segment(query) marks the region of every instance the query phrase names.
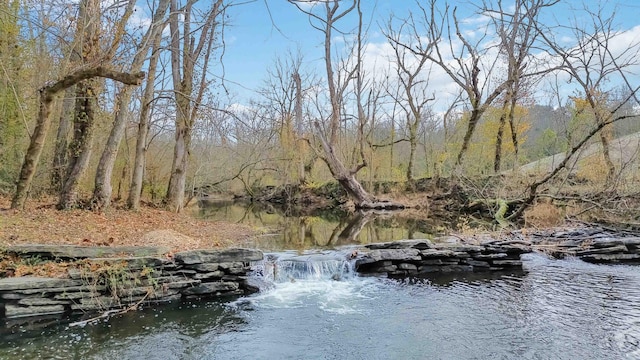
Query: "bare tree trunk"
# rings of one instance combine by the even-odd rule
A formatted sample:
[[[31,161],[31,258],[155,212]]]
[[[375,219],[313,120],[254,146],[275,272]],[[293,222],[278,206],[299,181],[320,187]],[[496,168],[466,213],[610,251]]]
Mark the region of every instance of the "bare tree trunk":
[[[111,200],[112,189],[111,180],[113,169],[122,137],[129,117],[129,105],[132,93],[132,89],[127,85],[118,93],[115,117],[113,126],[97,167],[95,176],[93,196],[91,200],[91,207],[96,210],[100,210],[109,207]],[[135,70],[139,70],[142,66],[138,66]]]
[[[495,151],[494,158],[494,173],[498,173],[501,167],[502,149],[504,130],[506,125],[509,100],[507,96],[504,101],[500,115],[498,129],[496,137]]]
[[[145,89],[141,101],[142,104],[139,118],[134,165],[133,168],[132,178],[127,201],[127,206],[133,210],[139,210],[144,174],[147,146],[147,138],[149,131],[151,106],[155,87],[155,78],[160,51],[162,33],[160,32],[155,35],[153,45],[152,54],[149,60],[148,73]]]
[[[103,209],[110,206],[112,190],[111,179],[118,151],[129,117],[129,106],[133,89],[129,86],[125,86],[118,94],[117,99],[116,112],[114,122],[107,142],[101,156],[96,172],[93,196],[91,203],[93,208],[98,209]],[[161,33],[165,26],[161,23],[169,4],[169,0],[162,0],[156,12],[153,17],[151,25],[143,38],[140,46],[131,64],[131,72],[135,72],[140,71],[144,63],[147,54],[156,33]]]
[[[77,206],[79,180],[86,170],[92,149],[93,135],[93,131],[97,101],[96,93],[99,86],[98,82],[92,79],[83,81],[76,85],[76,100],[74,120],[73,138],[70,147],[70,154],[66,179],[63,185],[57,207],[60,209],[69,209]]]
[[[69,87],[65,92],[56,138],[54,152],[52,173],[51,176],[51,185],[53,190],[57,192],[61,191],[62,185],[66,178],[65,171],[67,167],[68,147],[69,135],[71,130],[72,118],[74,113],[75,97],[76,87]]]
[[[17,185],[17,189],[12,201],[11,208],[22,208],[26,200],[31,183],[44,146],[45,139],[50,125],[51,105],[57,94],[62,91],[84,80],[96,77],[103,77],[112,79],[127,84],[135,84],[139,85],[144,77],[144,73],[132,74],[122,73],[109,70],[103,67],[98,67],[90,69],[82,69],[75,72],[52,84],[45,86],[39,90],[40,103],[38,116],[36,120],[36,126],[31,137],[29,148],[27,150],[21,170]]]
[[[295,147],[302,151],[300,143],[302,139],[303,135],[303,127],[302,104],[302,82],[300,76],[297,71],[293,76],[294,81],[296,90],[295,105],[295,117],[297,137],[296,142],[297,146]],[[305,184],[306,182],[306,177],[304,159],[304,155],[301,151],[297,151],[298,163],[298,181],[300,185]]]
[[[193,2],[188,2],[182,12],[178,11],[177,0],[171,0],[169,23],[171,34],[171,42],[170,46],[172,74],[176,106],[175,135],[175,143],[171,174],[165,199],[166,206],[173,211],[180,212],[184,206],[186,178],[191,141],[191,133],[206,84],[206,71],[203,71],[196,96],[191,99],[194,85],[194,72],[195,64],[204,53],[203,68],[207,68],[208,63],[215,37],[215,31],[218,24],[217,18],[224,11],[223,0],[217,0],[207,14],[197,42],[191,33],[191,21]],[[180,44],[180,36],[179,18],[181,14],[184,18],[183,23],[182,48]]]
[[[600,140],[602,147],[603,155],[606,167],[607,167],[607,183],[608,183],[614,180],[616,169],[611,157],[609,149],[609,143],[610,135],[608,129],[606,129],[611,125],[603,127],[599,134]]]

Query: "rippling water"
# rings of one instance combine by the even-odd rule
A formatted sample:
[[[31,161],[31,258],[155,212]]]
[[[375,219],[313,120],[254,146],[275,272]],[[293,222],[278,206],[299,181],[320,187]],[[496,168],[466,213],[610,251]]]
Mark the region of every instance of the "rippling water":
[[[588,264],[577,260],[550,260],[539,255],[526,255],[524,264],[525,274],[504,274],[489,278],[472,274],[465,277],[433,278],[400,282],[377,278],[350,277],[343,270],[340,282],[325,276],[303,276],[296,278],[280,278],[269,290],[228,303],[182,304],[172,307],[127,314],[103,323],[82,328],[70,328],[60,325],[37,331],[6,330],[1,336],[0,359],[61,358],[100,359],[445,359],[640,359],[640,268],[629,266],[608,266]]]

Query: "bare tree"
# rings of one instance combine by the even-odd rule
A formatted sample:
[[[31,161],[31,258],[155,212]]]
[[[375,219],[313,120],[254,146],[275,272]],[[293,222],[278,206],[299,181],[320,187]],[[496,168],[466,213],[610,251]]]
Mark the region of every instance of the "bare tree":
[[[139,210],[140,204],[140,199],[142,190],[148,142],[148,137],[150,126],[150,115],[154,94],[156,75],[161,49],[162,32],[161,31],[154,34],[152,41],[151,55],[148,61],[148,73],[145,86],[141,100],[141,107],[139,116],[134,162],[130,187],[127,202],[128,209]]]
[[[171,0],[169,23],[171,34],[170,50],[171,56],[171,65],[176,107],[175,128],[175,143],[171,174],[165,199],[167,207],[173,211],[180,212],[184,205],[186,180],[191,142],[192,129],[198,115],[199,108],[207,82],[206,77],[209,60],[216,38],[216,31],[220,22],[219,16],[224,12],[223,0],[216,0],[202,18],[203,23],[199,26],[199,36],[196,43],[195,32],[193,27],[195,1],[189,0],[183,8],[178,8],[178,0]],[[200,79],[196,79],[195,66],[201,58],[203,63]]]
[[[587,29],[577,24],[560,24],[552,28],[535,22],[536,29],[547,50],[546,56],[547,62],[554,66],[558,63],[559,72],[566,76],[568,82],[577,83],[596,119],[596,124],[568,150],[563,160],[541,179],[535,181],[528,186],[527,193],[524,200],[519,207],[509,218],[518,218],[530,204],[532,204],[538,195],[539,188],[553,178],[570,163],[571,159],[594,137],[601,134],[604,129],[621,120],[632,118],[638,119],[638,114],[618,112],[630,102],[637,103],[640,86],[634,85],[630,79],[634,67],[640,65],[640,41],[626,42],[625,49],[614,51],[612,44],[624,36],[624,32],[615,31],[613,27],[615,20],[614,15],[606,16],[602,10],[585,9],[583,13],[590,17],[592,28]],[[605,86],[612,83],[623,84],[626,94],[616,104],[605,104],[597,94],[608,92]],[[577,42],[568,46],[557,40],[554,35],[563,31],[570,31]],[[609,180],[612,180],[613,162],[607,161]],[[603,155],[607,158],[607,143],[601,141],[603,148]]]
[[[534,59],[531,55],[531,50],[537,39],[537,33],[535,28],[540,12],[543,8],[552,6],[559,1],[555,0],[551,1],[545,0],[515,0],[512,13],[505,10],[502,0],[498,0],[495,8],[490,4],[484,4],[482,12],[488,14],[491,18],[500,42],[500,51],[506,60],[506,77],[510,82],[503,99],[496,141],[494,160],[494,172],[499,172],[501,167],[503,138],[505,127],[508,121],[511,134],[511,140],[514,147],[516,163],[518,158],[519,144],[517,125],[515,119],[516,106],[528,87],[533,84],[528,80],[534,75],[539,76],[547,72],[527,71],[527,66],[532,67]]]
[[[144,73],[130,74],[113,71],[104,67],[96,67],[88,69],[82,69],[70,74],[58,81],[46,85],[39,90],[40,106],[38,116],[36,120],[36,126],[32,135],[29,147],[26,153],[17,185],[17,189],[12,201],[11,208],[22,208],[26,200],[31,182],[40,158],[50,123],[51,109],[52,104],[56,97],[60,92],[85,80],[97,77],[109,78],[126,84],[135,85],[139,85],[144,77]]]
[[[436,7],[436,0],[430,0],[426,7],[418,3],[421,13],[421,22],[426,25],[424,30],[419,28],[415,22],[408,23],[408,31],[413,41],[409,44],[398,41],[396,43],[417,54],[425,57],[443,70],[465,93],[470,111],[468,122],[461,147],[456,158],[456,166],[460,166],[467,150],[476,127],[482,116],[489,107],[512,83],[514,79],[508,78],[497,81],[495,85],[491,82],[494,70],[499,58],[491,53],[492,48],[483,45],[487,35],[480,36],[477,41],[473,42],[465,36],[460,26],[461,23],[456,14],[458,9],[454,8],[450,14],[448,4],[442,13]],[[445,24],[447,29],[445,33]]]
[[[112,190],[111,179],[119,147],[129,116],[129,104],[131,100],[133,88],[130,86],[124,86],[117,95],[116,103],[116,110],[113,125],[109,137],[101,155],[96,172],[93,196],[91,202],[92,209],[103,209],[110,205]],[[156,38],[161,37],[162,32],[165,27],[164,18],[169,4],[169,0],[161,0],[153,15],[151,24],[143,37],[130,66],[130,72],[136,72],[140,71],[146,59],[150,46],[155,42]],[[146,81],[153,83],[155,76]]]
[[[323,34],[324,60],[330,109],[330,113],[325,126],[319,121],[314,121],[313,125],[322,148],[318,153],[319,158],[324,161],[332,175],[346,191],[357,208],[376,208],[393,207],[399,205],[380,201],[366,191],[357,179],[356,174],[367,165],[366,160],[362,152],[360,162],[352,168],[347,168],[337,152],[338,137],[343,121],[343,108],[345,104],[345,93],[351,84],[354,88],[356,102],[358,123],[359,128],[366,119],[362,102],[364,89],[362,65],[362,13],[360,9],[360,0],[352,0],[343,5],[337,0],[327,0],[316,3],[310,10],[301,5],[307,1],[287,0],[310,18],[312,26]],[[339,32],[336,27],[338,22],[355,10],[358,14],[358,24],[355,36],[355,44],[351,53],[354,64],[349,67],[349,61],[338,61],[339,69],[334,68],[334,58],[332,46],[334,31]],[[314,9],[322,9],[321,14],[317,14]]]
[[[70,155],[66,175],[59,198],[58,208],[65,209],[75,207],[77,202],[79,182],[88,165],[92,149],[94,126],[98,95],[102,90],[102,86],[98,81],[96,76],[84,80],[76,84],[76,99],[73,123],[73,137],[70,147]],[[104,50],[99,43],[102,24],[100,2],[96,0],[84,0],[80,2],[80,8],[84,7],[86,16],[79,25],[77,31],[81,33],[83,43],[74,50],[79,51],[83,66],[93,67],[111,63],[123,37],[126,24],[134,9],[135,0],[130,0],[125,3],[124,13],[114,26],[112,40]]]
[[[422,44],[417,46],[422,49],[420,54],[416,55],[405,47],[400,45],[403,28],[408,25],[415,28],[413,16],[409,16],[400,26],[398,30],[394,30],[393,22],[389,21],[385,34],[394,50],[396,74],[398,83],[399,91],[390,93],[395,102],[402,108],[405,117],[410,149],[406,175],[406,179],[410,184],[414,181],[413,169],[418,141],[418,132],[420,123],[425,115],[426,107],[430,101],[435,100],[435,95],[427,95],[429,78],[424,73],[428,58],[425,54],[433,49],[434,43]],[[421,39],[416,39],[421,42]]]

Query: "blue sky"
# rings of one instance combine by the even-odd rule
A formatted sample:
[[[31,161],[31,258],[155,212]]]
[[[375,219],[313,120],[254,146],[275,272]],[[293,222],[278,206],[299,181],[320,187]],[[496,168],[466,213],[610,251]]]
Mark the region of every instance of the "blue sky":
[[[285,0],[258,0],[235,6],[229,11],[230,23],[225,31],[226,51],[223,59],[228,87],[239,102],[245,102],[249,98],[256,96],[254,91],[264,80],[267,68],[274,63],[276,57],[286,55],[287,51],[300,49],[304,56],[304,66],[310,69],[316,69],[322,74],[322,34],[310,26],[308,17]],[[585,1],[563,0],[561,4],[556,5],[553,12],[546,15],[551,22],[566,23],[577,16],[572,7],[580,8],[585,4],[590,9],[596,9],[601,5],[609,9],[617,8],[616,17],[621,30],[628,30],[637,27],[637,39],[640,39],[640,23],[637,18],[640,13],[640,1],[634,0],[608,1]],[[385,39],[380,33],[379,24],[384,24],[392,13],[401,16],[416,10],[415,0],[363,0],[363,11],[370,24],[368,41],[377,46],[377,56],[384,57],[385,47]],[[478,16],[471,14],[477,1],[448,1],[453,6],[458,6],[460,18]],[[353,29],[356,24],[345,19],[345,30]],[[474,22],[470,20],[468,30],[473,32]],[[425,0],[420,1],[425,4]]]

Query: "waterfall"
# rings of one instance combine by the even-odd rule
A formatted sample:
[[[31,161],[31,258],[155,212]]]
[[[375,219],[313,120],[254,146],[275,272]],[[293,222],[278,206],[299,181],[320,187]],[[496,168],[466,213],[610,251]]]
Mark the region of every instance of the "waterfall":
[[[352,278],[355,276],[354,261],[349,259],[349,253],[345,251],[319,252],[313,253],[299,254],[286,252],[282,253],[274,253],[266,254],[264,260],[253,264],[254,276],[261,277],[264,281],[272,283],[294,282],[300,280],[333,280],[338,281]]]

